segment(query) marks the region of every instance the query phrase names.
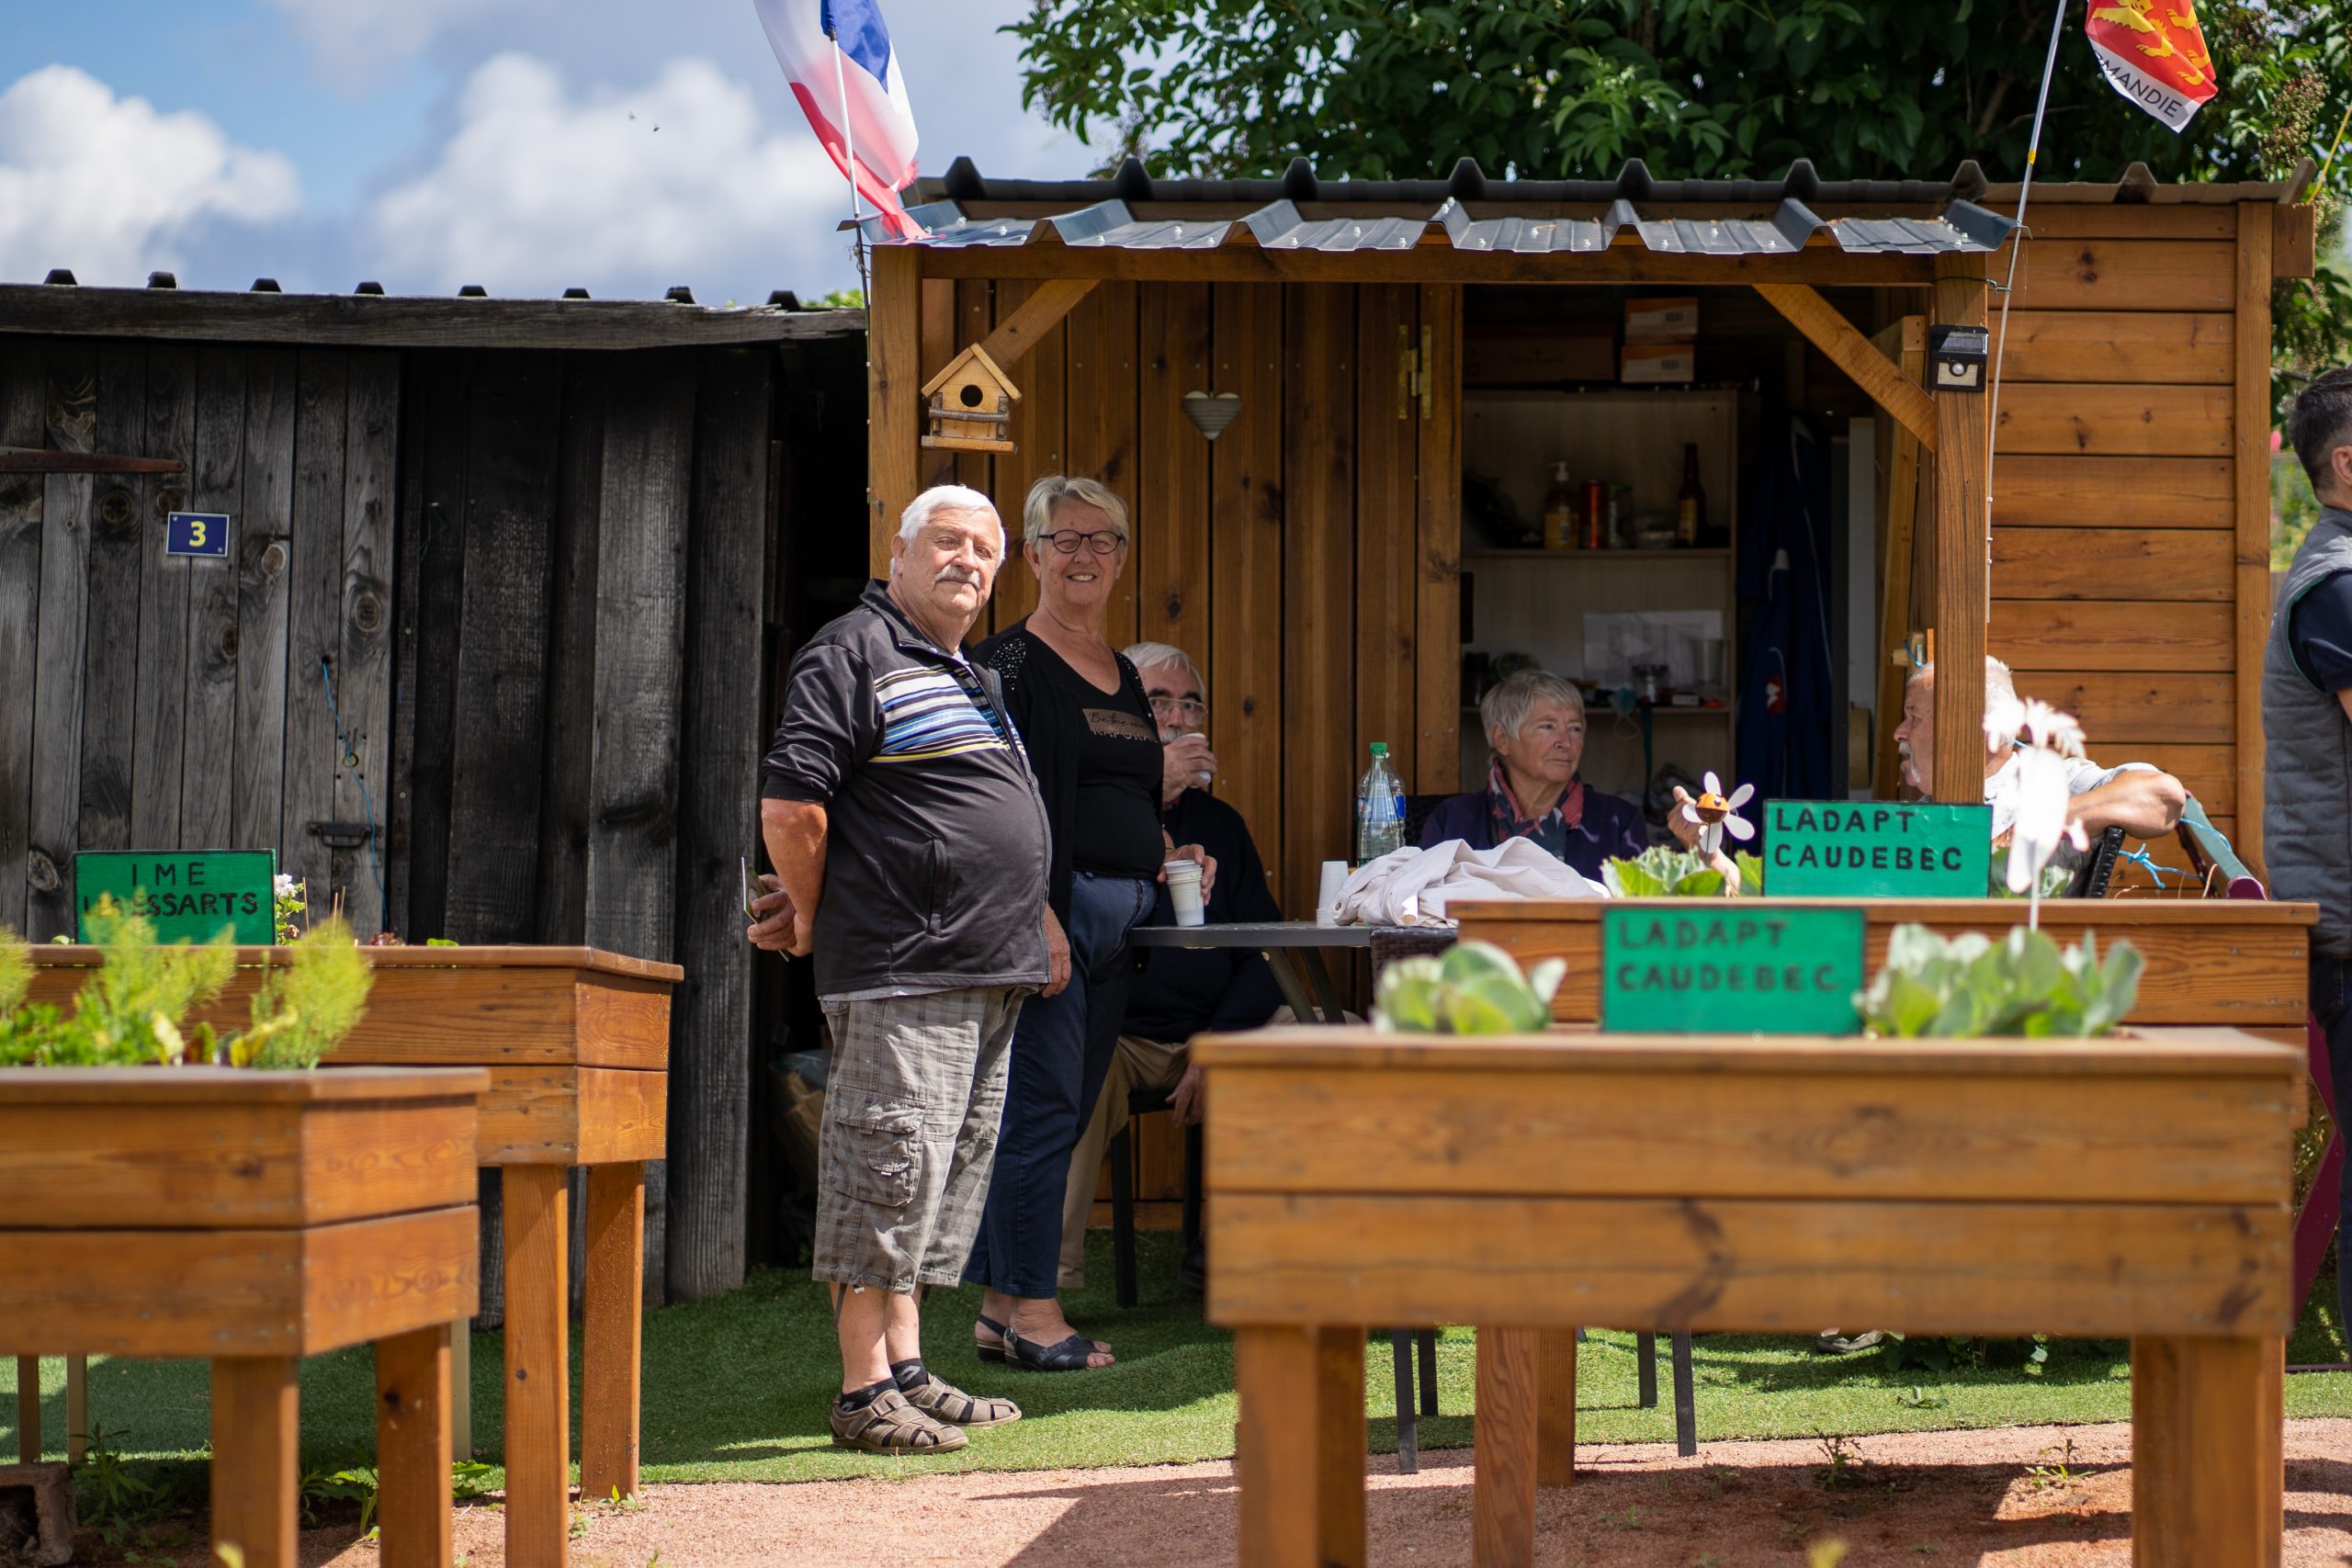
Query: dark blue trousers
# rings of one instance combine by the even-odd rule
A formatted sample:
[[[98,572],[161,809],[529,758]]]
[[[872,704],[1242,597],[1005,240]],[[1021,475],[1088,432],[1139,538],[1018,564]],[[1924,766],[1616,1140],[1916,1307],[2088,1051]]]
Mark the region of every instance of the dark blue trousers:
[[[1004,1112],[987,1203],[964,1279],[1020,1299],[1047,1298],[1057,1294],[1064,1204],[1070,1158],[1102,1089],[1122,1024],[1135,969],[1127,936],[1153,908],[1154,883],[1139,879],[1098,876],[1081,872],[1075,874],[1068,931],[1072,954],[1070,984],[1055,998],[1032,997],[1024,1003],[1013,1036]]]

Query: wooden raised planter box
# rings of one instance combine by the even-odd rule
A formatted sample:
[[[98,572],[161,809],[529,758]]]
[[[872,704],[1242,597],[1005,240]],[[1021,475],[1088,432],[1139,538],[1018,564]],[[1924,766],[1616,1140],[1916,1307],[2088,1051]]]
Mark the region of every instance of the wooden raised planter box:
[[[516,1568],[567,1561],[571,1484],[568,1169],[589,1167],[582,1337],[581,1483],[582,1496],[632,1495],[639,1487],[644,1181],[643,1162],[664,1155],[671,988],[684,975],[678,966],[580,947],[364,947],[376,979],[365,1017],[325,1065],[469,1066],[487,1069],[476,1160],[502,1169],[507,1551]],[[64,1004],[102,955],[96,948],[36,947],[33,1000]],[[201,1018],[241,1022],[266,965],[285,961],[283,949],[240,948],[237,976]]]
[[[2223,1026],[2300,1045],[2304,1041],[2309,933],[2316,906],[2260,900],[2117,899],[2044,901],[2040,927],[2065,945],[2092,931],[2101,946],[2127,937],[2148,961],[2130,1024]],[[1555,1023],[1596,1026],[1600,1010],[1600,911],[1628,901],[1577,899],[1465,902],[1453,906],[1462,939],[1493,942],[1528,965],[1553,956],[1567,960],[1567,973],[1553,1002]],[[1920,923],[1948,937],[1971,930],[1996,937],[2028,919],[2028,905],[2022,899],[1770,899],[1757,901],[1752,908],[1861,908],[1867,919],[1866,974],[1883,964],[1889,933],[1897,924]],[[1636,901],[1690,913],[1690,899]]]
[[[239,1544],[249,1568],[294,1568],[298,1495],[297,1359],[368,1342],[376,1344],[383,1556],[388,1564],[447,1564],[450,1559],[449,1325],[478,1309],[477,1100],[489,1080],[481,1070],[368,1069],[340,1073],[263,1072],[215,1068],[0,1069],[0,1190],[9,1196],[0,1243],[0,1352],[206,1359],[211,1362],[211,1539]]]
[[[1535,1486],[1570,1479],[1576,1325],[1809,1335],[1832,1323],[1920,1333],[2131,1337],[2133,1348],[2134,1562],[2168,1568],[2246,1568],[2278,1562],[2282,1529],[2281,1411],[2284,1340],[2291,1326],[2291,1139],[2303,1116],[2304,1052],[2231,1030],[2154,1030],[2097,1042],[1609,1036],[1574,1032],[1459,1040],[1348,1029],[1287,1029],[1197,1040],[1193,1055],[1208,1074],[1209,1318],[1237,1332],[1242,1562],[1251,1567],[1363,1562],[1363,1325],[1479,1324],[1475,1556],[1481,1568],[1513,1568],[1532,1561]]]

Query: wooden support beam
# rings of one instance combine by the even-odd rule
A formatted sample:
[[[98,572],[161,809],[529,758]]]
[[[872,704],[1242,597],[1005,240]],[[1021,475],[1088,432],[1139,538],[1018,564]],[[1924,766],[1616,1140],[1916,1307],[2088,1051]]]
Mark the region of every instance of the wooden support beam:
[[[1921,385],[1884,355],[1812,286],[1803,283],[1757,283],[1755,290],[1930,452],[1936,449],[1937,428],[1932,399]]]
[[[1894,734],[1908,674],[1907,664],[1894,663],[1894,651],[1906,641],[1913,626],[1912,586],[1921,443],[1909,428],[1897,424],[1891,433],[1882,563],[1876,701],[1873,795],[1883,800],[1894,798],[1899,781]],[[1895,355],[1905,377],[1917,382],[1925,366],[1925,320],[1905,315],[1873,340],[1874,348]]]
[[[1003,318],[979,345],[984,355],[1000,369],[1008,372],[1041,341],[1096,285],[1096,279],[1057,279],[1046,283]]]
[[[869,454],[868,457],[869,566],[876,576],[887,575],[890,541],[901,512],[920,491],[920,437],[923,421],[919,389],[924,379],[920,367],[920,310],[923,252],[911,246],[880,246],[872,253],[873,295],[869,301]]]
[[[1933,495],[1926,545],[1934,563],[1933,624],[1939,675],[1934,691],[1932,798],[1942,803],[1971,804],[1984,800],[1984,660],[1987,636],[1990,513],[1987,496],[1991,436],[1986,394],[1945,390],[1931,394],[1937,415]],[[1941,324],[1983,326],[1987,321],[1984,254],[1950,254],[1937,257],[1933,320]]]
[[[2265,873],[2264,812],[2266,743],[2262,724],[2261,675],[2269,632],[2272,604],[2270,570],[2271,302],[2276,219],[2297,209],[2270,203],[2239,203],[2235,267],[2233,402],[2235,637],[2235,783],[2239,809],[2235,848],[2257,876]]]

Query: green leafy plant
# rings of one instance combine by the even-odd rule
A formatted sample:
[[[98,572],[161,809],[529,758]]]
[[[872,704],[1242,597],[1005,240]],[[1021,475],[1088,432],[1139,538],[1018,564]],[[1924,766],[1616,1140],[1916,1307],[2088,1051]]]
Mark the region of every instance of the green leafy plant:
[[[1623,897],[1716,897],[1724,892],[1726,877],[1698,853],[1663,845],[1647,849],[1636,857],[1613,859],[1604,863],[1602,880],[1611,894]],[[1733,857],[1740,874],[1741,894],[1760,893],[1764,877],[1760,858],[1741,851]]]
[[[2096,1037],[2107,1034],[2133,1007],[2144,960],[2128,942],[2114,942],[2102,964],[2089,933],[2078,946],[2063,948],[2044,932],[2015,927],[1997,943],[1972,931],[1947,940],[1920,925],[1904,925],[1891,932],[1886,963],[1855,1001],[1869,1032],[1884,1037]]]
[[[97,1527],[110,1545],[122,1546],[130,1531],[157,1518],[170,1499],[168,1492],[133,1470],[116,1442],[128,1433],[109,1432],[95,1421],[85,1438],[83,1459],[73,1466],[79,1517],[84,1523]]]
[[[307,915],[307,885],[289,874],[281,873],[274,880],[274,939],[281,944],[293,942],[303,926],[300,923]]]
[[[356,1463],[329,1472],[322,1470],[307,1472],[300,1481],[299,1495],[301,1517],[306,1527],[319,1524],[320,1505],[332,1502],[356,1502],[359,1505],[358,1528],[362,1537],[374,1537],[374,1517],[379,1496],[380,1480],[377,1467]]]
[[[230,1065],[278,1068],[311,1068],[357,1024],[372,986],[372,972],[359,952],[347,924],[337,917],[317,925],[291,945],[290,964],[266,974],[251,1004],[252,1027],[228,1043]]]
[[[337,918],[317,925],[293,943],[290,963],[266,975],[252,1003],[251,1026],[222,1042],[209,1022],[185,1023],[188,1014],[216,999],[234,972],[236,952],[226,942],[159,944],[152,919],[102,898],[87,918],[91,934],[105,958],[78,990],[72,1011],[24,1001],[32,978],[29,951],[13,932],[0,927],[0,1066],[101,1066],[217,1064],[269,1068],[308,1068],[347,1034],[364,1012],[373,976],[346,924]]]
[[[1550,1001],[1566,970],[1564,960],[1545,960],[1526,976],[1508,953],[1489,942],[1459,942],[1441,957],[1407,958],[1389,964],[1381,975],[1374,1011],[1375,1027],[1391,1032],[1486,1034],[1539,1032],[1550,1024]]]

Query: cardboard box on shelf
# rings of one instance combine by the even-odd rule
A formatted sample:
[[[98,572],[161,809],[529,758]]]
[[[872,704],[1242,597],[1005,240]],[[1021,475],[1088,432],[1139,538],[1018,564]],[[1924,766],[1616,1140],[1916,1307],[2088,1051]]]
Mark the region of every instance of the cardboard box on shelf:
[[[1626,384],[1688,384],[1695,379],[1695,344],[1686,342],[1667,344],[1630,343],[1623,347],[1621,379]]]
[[[1695,297],[1656,297],[1627,299],[1625,309],[1624,337],[1627,342],[1674,343],[1687,342],[1698,335],[1699,327],[1699,299]]]
[[[1464,380],[1474,387],[1544,386],[1574,381],[1609,381],[1616,367],[1614,335],[1605,327],[1550,327],[1499,333],[1475,333],[1467,338]]]

